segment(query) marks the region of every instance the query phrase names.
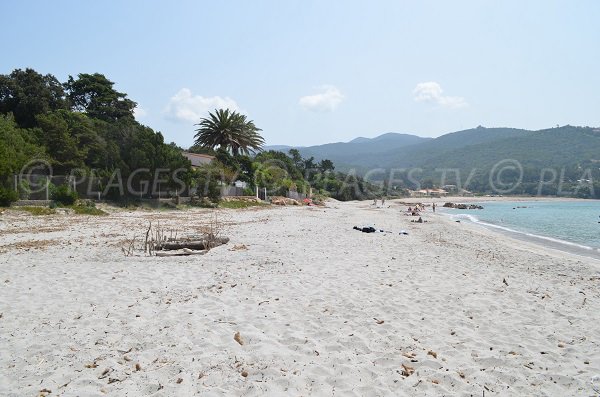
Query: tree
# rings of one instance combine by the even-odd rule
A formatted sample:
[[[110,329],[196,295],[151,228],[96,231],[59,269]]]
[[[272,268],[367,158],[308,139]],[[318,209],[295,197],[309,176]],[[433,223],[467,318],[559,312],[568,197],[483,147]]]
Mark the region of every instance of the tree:
[[[47,157],[44,148],[32,139],[33,135],[29,130],[19,129],[16,124],[15,119],[11,116],[0,116],[0,185],[12,186],[13,181],[12,176],[19,173],[22,167],[32,160],[37,159],[46,159]]]
[[[434,183],[432,178],[427,178],[421,182],[421,188],[424,189],[433,189],[434,187]]]
[[[294,163],[296,167],[302,169],[304,165],[304,161],[299,150],[293,148],[288,151],[288,152]]]
[[[324,160],[321,160],[318,167],[322,173],[325,173],[329,171],[334,171],[335,168],[333,163],[332,161],[327,159],[322,159]]]
[[[20,127],[25,128],[37,127],[36,116],[47,112],[66,108],[65,95],[63,88],[59,81],[53,75],[49,74],[44,76],[32,69],[28,68],[24,71],[20,69],[15,70],[9,75],[0,75],[0,113],[4,114],[13,113],[15,120]]]
[[[43,132],[44,143],[47,150],[52,159],[52,165],[58,174],[65,173],[69,173],[71,169],[83,167],[83,162],[85,155],[79,151],[77,144],[77,139],[70,133],[68,123],[65,119],[66,114],[61,112],[54,112],[38,116],[37,120]]]
[[[216,151],[211,148],[204,147],[199,145],[193,145],[188,148],[187,151],[188,152],[199,154],[205,154],[213,156],[215,155]]]
[[[94,74],[79,74],[77,80],[70,76],[65,86],[70,104],[73,110],[87,113],[89,117],[100,119],[106,121],[114,121],[124,118],[134,119],[133,111],[137,105],[134,101],[128,99],[126,94],[116,91],[113,87],[114,83],[106,78],[103,74],[96,73]]]
[[[252,184],[253,182],[253,164],[252,160],[249,156],[243,155],[232,156],[230,153],[223,149],[218,149],[215,153],[216,160],[223,168],[224,174],[227,174],[232,177],[230,180],[225,181],[229,183],[239,180]]]
[[[265,140],[257,133],[262,130],[257,128],[252,120],[247,120],[246,116],[234,111],[227,109],[219,109],[214,112],[209,113],[209,118],[203,118],[197,125],[195,140],[195,145],[201,146],[214,149],[218,147],[230,151],[235,156],[242,154],[248,154],[252,151],[260,151]]]

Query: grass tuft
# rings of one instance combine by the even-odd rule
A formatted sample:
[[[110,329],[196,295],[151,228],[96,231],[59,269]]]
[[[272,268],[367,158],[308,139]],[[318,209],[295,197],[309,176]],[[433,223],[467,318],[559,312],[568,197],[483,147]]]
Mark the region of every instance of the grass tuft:
[[[252,201],[236,200],[231,200],[229,201],[222,201],[219,203],[219,207],[221,208],[236,209],[242,209],[252,207],[268,206],[269,204],[265,203]]]
[[[49,215],[56,214],[56,212],[54,209],[46,207],[28,206],[24,206],[20,207],[11,207],[11,209],[28,212],[32,215],[39,216]]]
[[[86,206],[72,206],[71,209],[73,209],[74,213],[80,215],[88,215],[101,216],[108,215],[106,212],[100,209],[94,207]]]

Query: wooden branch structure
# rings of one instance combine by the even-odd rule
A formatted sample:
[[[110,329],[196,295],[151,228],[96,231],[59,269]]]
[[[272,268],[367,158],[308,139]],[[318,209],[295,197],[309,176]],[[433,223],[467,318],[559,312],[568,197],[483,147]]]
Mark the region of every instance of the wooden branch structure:
[[[213,248],[217,246],[223,245],[229,242],[229,237],[216,237],[212,238],[208,237],[196,240],[177,240],[167,241],[161,244],[162,250],[179,250],[183,249],[194,250],[208,250]]]
[[[143,244],[140,248],[145,255],[165,257],[170,256],[195,255],[200,255],[204,254],[211,249],[228,243],[230,239],[221,235],[226,224],[218,218],[217,212],[213,212],[210,219],[205,222],[199,230],[201,232],[187,235],[181,235],[178,230],[162,227],[158,221],[155,227],[150,221],[143,237]],[[131,240],[127,240],[121,249],[126,256],[134,256],[136,237]]]
[[[155,252],[155,256],[163,257],[172,256],[179,256],[198,255],[202,255],[208,252],[209,251],[203,250],[194,250],[186,248],[182,248],[184,249],[171,250],[161,251],[157,251]]]

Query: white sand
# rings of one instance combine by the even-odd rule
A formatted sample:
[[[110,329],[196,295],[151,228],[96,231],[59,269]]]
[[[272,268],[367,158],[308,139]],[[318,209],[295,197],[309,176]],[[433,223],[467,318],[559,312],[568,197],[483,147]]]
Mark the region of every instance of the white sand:
[[[149,218],[188,231],[208,216],[205,210],[170,212],[116,212],[107,217],[63,216],[37,217],[10,211],[0,216],[0,396],[36,396],[45,388],[54,396],[142,396],[240,395],[445,396],[593,396],[591,379],[600,374],[600,262],[522,243],[472,225],[454,223],[440,215],[426,214],[427,224],[412,224],[397,204],[378,210],[356,203],[330,203],[327,209],[293,207],[225,212],[236,224],[229,226],[230,244],[214,249],[208,255],[178,258],[124,257],[119,248],[126,237],[141,236]],[[369,222],[394,234],[366,234],[351,229]],[[415,368],[413,373],[403,377],[402,364]],[[236,332],[242,334],[243,346],[233,340]],[[230,250],[235,245],[246,244],[247,250]],[[410,235],[397,234],[405,228]]]

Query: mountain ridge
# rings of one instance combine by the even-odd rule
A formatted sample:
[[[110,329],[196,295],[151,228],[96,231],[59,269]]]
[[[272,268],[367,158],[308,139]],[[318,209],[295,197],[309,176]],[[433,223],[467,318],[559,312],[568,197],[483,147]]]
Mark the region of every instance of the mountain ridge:
[[[502,160],[509,159],[516,161],[532,175],[540,176],[540,172],[545,168],[568,167],[571,176],[577,175],[577,169],[588,167],[595,176],[599,171],[592,166],[600,159],[600,128],[567,126],[538,130],[530,130],[504,127],[494,128],[479,127],[444,134],[436,138],[424,138],[409,134],[387,133],[371,138],[359,137],[345,143],[336,143],[297,148],[304,157],[313,157],[317,160],[328,159],[334,162],[337,170],[344,172],[354,171],[359,175],[365,175],[369,170],[382,168],[386,170],[416,168],[422,169],[425,175],[434,175],[436,170],[444,168],[460,169],[467,173],[476,168],[481,175],[489,173],[495,164]]]

